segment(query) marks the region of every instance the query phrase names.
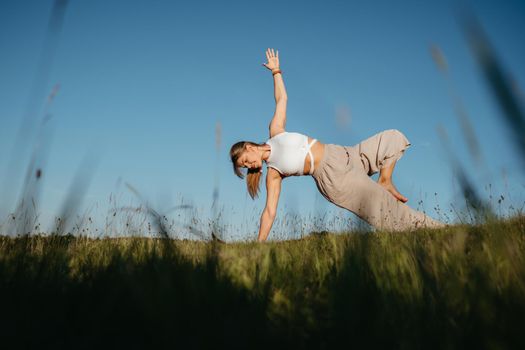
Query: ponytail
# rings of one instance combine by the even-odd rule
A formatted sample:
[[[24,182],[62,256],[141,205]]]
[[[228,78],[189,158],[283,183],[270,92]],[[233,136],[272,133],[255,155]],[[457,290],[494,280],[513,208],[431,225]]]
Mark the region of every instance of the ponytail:
[[[241,170],[237,165],[237,161],[238,159],[246,149],[246,145],[250,144],[254,146],[264,146],[266,143],[256,143],[249,141],[239,141],[232,146],[230,152],[230,156],[233,166],[233,171],[238,177],[242,179],[244,178],[244,174]],[[246,179],[247,189],[249,194],[252,199],[254,199],[258,196],[260,181],[262,174],[260,167],[255,169],[247,169],[246,175]]]

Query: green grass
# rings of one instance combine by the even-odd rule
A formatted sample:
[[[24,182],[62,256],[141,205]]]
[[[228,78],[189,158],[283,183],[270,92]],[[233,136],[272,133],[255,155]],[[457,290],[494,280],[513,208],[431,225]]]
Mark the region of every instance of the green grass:
[[[263,243],[239,243],[227,244],[144,238],[114,238],[96,239],[68,236],[0,237],[0,309],[2,314],[0,327],[4,344],[13,343],[19,347],[45,345],[91,348],[98,345],[131,347],[188,345],[194,347],[225,345],[234,347],[261,348],[273,345],[323,348],[340,344],[358,347],[380,346],[390,348],[525,348],[522,332],[525,320],[525,216],[475,226],[461,225],[439,230],[423,229],[414,232],[398,233],[379,232],[368,234],[315,234],[303,240]]]

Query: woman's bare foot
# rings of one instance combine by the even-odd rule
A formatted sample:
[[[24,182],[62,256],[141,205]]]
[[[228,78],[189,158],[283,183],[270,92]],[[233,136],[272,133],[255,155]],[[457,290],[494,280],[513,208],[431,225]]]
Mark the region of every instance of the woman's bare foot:
[[[404,203],[408,201],[408,198],[407,198],[399,193],[393,184],[390,180],[385,180],[381,178],[379,178],[377,182],[379,184],[385,188],[387,190],[397,199],[403,202]]]

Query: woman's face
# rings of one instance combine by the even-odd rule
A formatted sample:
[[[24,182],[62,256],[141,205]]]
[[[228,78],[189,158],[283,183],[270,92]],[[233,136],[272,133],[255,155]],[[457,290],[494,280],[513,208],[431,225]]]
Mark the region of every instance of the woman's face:
[[[254,147],[252,147],[248,146],[247,148],[239,158],[238,161],[238,165],[249,169],[257,168],[261,168],[262,166],[262,160],[260,155]]]

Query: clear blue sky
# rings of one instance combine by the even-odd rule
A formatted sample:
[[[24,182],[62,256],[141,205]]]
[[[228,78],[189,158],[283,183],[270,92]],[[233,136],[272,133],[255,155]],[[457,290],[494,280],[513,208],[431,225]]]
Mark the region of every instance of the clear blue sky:
[[[481,75],[454,15],[456,1],[314,1],[283,2],[279,1],[69,1],[49,78],[39,105],[57,82],[61,86],[50,107],[52,139],[48,160],[43,170],[41,199],[38,204],[44,231],[57,213],[82,158],[93,149],[99,157],[80,212],[89,207],[102,230],[105,225],[110,194],[117,197],[121,206],[138,205],[137,199],[123,184],[130,183],[159,210],[189,201],[199,209],[203,222],[209,213],[216,173],[219,177],[222,220],[229,225],[224,237],[230,240],[255,238],[266,192],[262,181],[260,198],[253,202],[247,194],[245,182],[234,176],[228,154],[230,146],[239,140],[266,141],[274,108],[272,74],[262,66],[266,47],[278,49],[288,97],[287,130],[304,133],[326,143],[352,145],[384,129],[399,128],[413,144],[395,167],[394,182],[401,193],[409,198],[408,204],[438,218],[433,208],[437,204],[448,212],[450,204],[462,196],[435,128],[438,124],[446,128],[454,150],[484,199],[490,195],[484,187],[491,182],[493,196],[510,193],[503,203],[523,204],[525,187],[523,172],[497,107]],[[1,1],[0,6],[0,148],[0,185],[12,188],[12,198],[3,198],[0,209],[3,218],[12,211],[22,183],[23,171],[6,180],[9,158],[30,97],[53,1]],[[525,45],[521,36],[525,29],[525,3],[518,1],[475,1],[470,5],[486,31],[504,67],[521,88],[525,80]],[[286,178],[281,194],[278,216],[270,237],[295,238],[307,233],[287,228],[292,215],[326,215],[331,218],[326,227],[341,221],[343,227],[356,217],[321,198],[311,176]],[[429,47],[438,44],[447,59],[452,85],[464,103],[481,145],[487,173],[471,160],[445,80],[432,59]],[[13,150],[25,169],[33,142],[26,140],[27,151]],[[221,123],[222,139],[218,161],[215,145],[215,123]],[[343,127],[337,123],[338,110],[349,110],[350,123]],[[34,121],[43,118],[40,107]]]

